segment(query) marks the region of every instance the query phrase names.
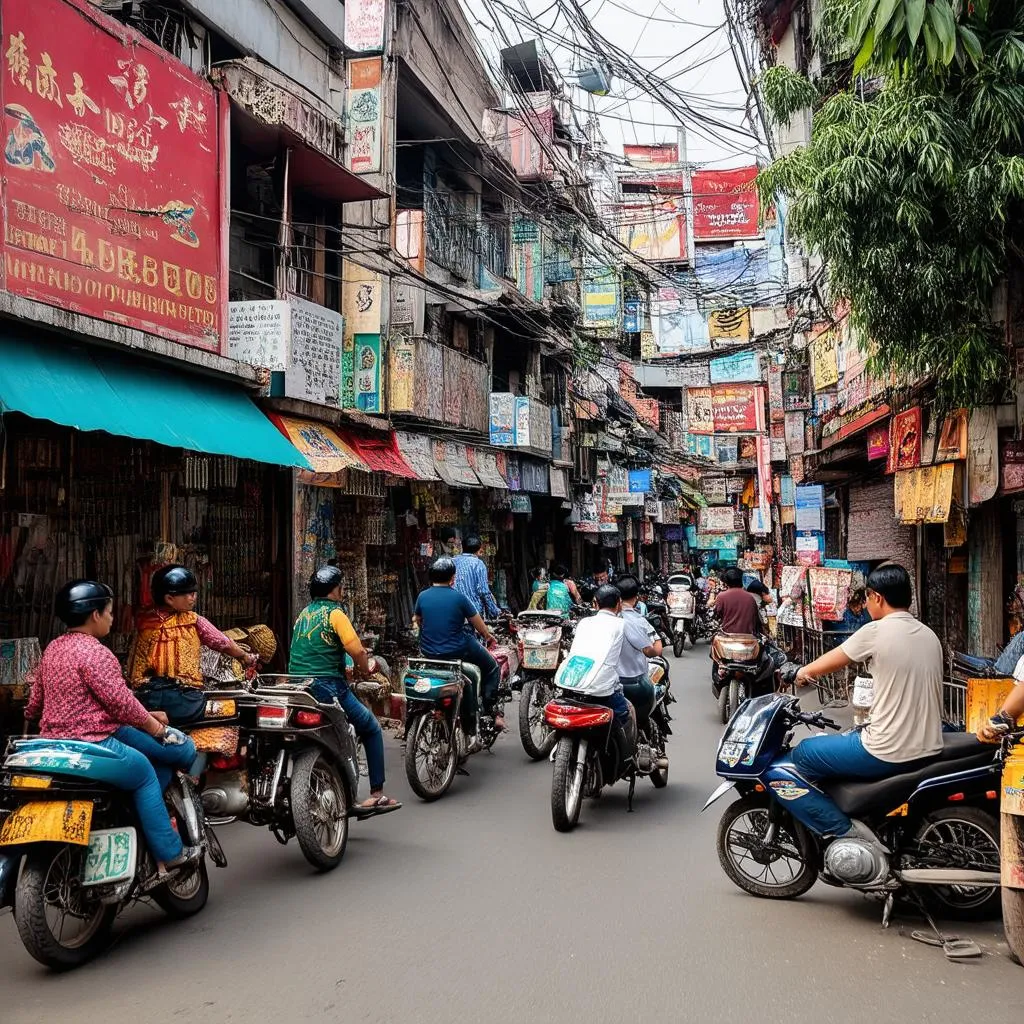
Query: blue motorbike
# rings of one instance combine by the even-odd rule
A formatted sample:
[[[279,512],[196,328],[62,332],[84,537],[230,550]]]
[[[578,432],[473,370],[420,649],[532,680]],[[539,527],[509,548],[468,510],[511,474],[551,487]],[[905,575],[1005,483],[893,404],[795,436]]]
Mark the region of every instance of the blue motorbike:
[[[13,905],[15,922],[26,950],[38,961],[58,971],[80,966],[101,951],[107,942],[117,913],[131,902],[150,897],[171,917],[186,918],[204,909],[209,893],[206,853],[220,866],[226,864],[222,849],[205,820],[201,802],[187,777],[177,776],[165,794],[170,815],[185,844],[202,847],[203,855],[166,875],[159,875],[135,815],[131,794],[96,779],[96,765],[114,754],[103,746],[82,741],[38,739],[13,740],[0,769],[0,909]]]
[[[717,842],[720,863],[727,876],[743,891],[762,898],[789,899],[803,895],[817,880],[874,895],[884,902],[886,924],[895,899],[906,897],[945,918],[967,920],[995,918],[1000,913],[999,796],[1002,767],[1009,745],[993,748],[966,734],[945,734],[943,751],[927,764],[878,780],[831,780],[819,787],[801,776],[789,755],[797,726],[837,730],[841,727],[820,713],[804,713],[795,697],[770,693],[745,701],[731,717],[716,754],[716,774],[725,780],[708,799],[704,810],[734,788],[740,797],[726,809],[719,824]],[[857,837],[827,838],[810,831],[791,811],[800,801],[801,813],[813,820],[815,802],[830,798],[843,812],[867,825],[886,847]]]

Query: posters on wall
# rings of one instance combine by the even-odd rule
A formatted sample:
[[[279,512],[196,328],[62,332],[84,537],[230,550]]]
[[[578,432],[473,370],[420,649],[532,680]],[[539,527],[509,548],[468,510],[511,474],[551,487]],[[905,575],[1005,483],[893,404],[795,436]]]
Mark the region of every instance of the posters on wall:
[[[285,374],[285,392],[287,396],[318,404],[336,406],[342,404],[342,359],[343,325],[342,316],[335,311],[293,296],[288,300],[290,349],[288,365]]]
[[[785,442],[790,455],[802,454],[805,449],[805,434],[804,415],[802,411],[785,413]]]
[[[769,412],[769,422],[775,424],[784,422],[784,406],[782,382],[782,368],[776,365],[770,365],[767,372]]]
[[[867,432],[867,456],[869,461],[887,458],[890,448],[889,444],[890,426],[887,421],[870,427]]]
[[[227,97],[136,31],[100,13],[93,4],[55,0],[4,0],[2,7],[5,73],[0,81],[0,105],[4,118],[4,178],[3,287],[10,293],[219,353],[227,327],[227,279],[222,277],[222,195]]]
[[[759,351],[751,350],[711,359],[709,365],[710,380],[712,384],[746,382],[753,382],[761,380],[761,360]]]
[[[415,359],[416,347],[415,342],[401,337],[389,344],[388,355],[389,366],[388,379],[388,407],[391,412],[415,412]]]
[[[700,489],[710,505],[723,504],[726,502],[726,477],[722,476],[703,476],[700,482]]]
[[[619,240],[627,248],[643,260],[651,262],[665,261],[678,262],[688,258],[688,242],[684,199],[680,197],[663,196],[640,203],[631,203],[618,207],[616,212],[619,222]]]
[[[922,428],[922,415],[920,407],[914,407],[892,417],[890,424],[890,449],[888,455],[887,472],[892,473],[901,470],[916,468],[921,462]]]
[[[491,445],[511,446],[515,444],[516,430],[516,396],[510,392],[490,393],[489,404],[489,437]]]
[[[381,338],[379,334],[357,334],[353,339],[355,359],[355,409],[368,414],[379,414],[384,413],[382,385],[382,363]]]
[[[743,384],[717,385],[712,387],[712,411],[714,432],[719,433],[753,432],[765,429],[763,388],[759,385]]]
[[[732,533],[735,529],[735,512],[732,505],[724,506],[710,506],[700,509],[699,516],[700,532],[704,534],[719,533]]]
[[[371,53],[383,50],[385,22],[385,12],[386,0],[346,0],[344,7],[344,43],[346,48],[357,53]]]
[[[703,388],[687,388],[686,399],[688,430],[689,434],[711,434],[715,431],[712,392],[711,387]]]
[[[353,173],[359,174],[380,172],[382,163],[382,142],[383,128],[382,57],[369,57],[349,60],[347,67],[347,99],[346,110],[348,125],[348,144],[347,153],[349,168]]]
[[[824,489],[822,485],[808,485],[795,487],[796,525],[798,531],[824,532]]]
[[[795,411],[806,411],[811,409],[811,402],[808,393],[807,373],[801,369],[782,372],[783,407],[786,412]]]
[[[584,326],[595,327],[614,327],[619,321],[619,280],[612,268],[591,268],[585,274],[581,282]]]
[[[710,339],[727,341],[740,343],[749,341],[751,337],[751,318],[749,306],[739,309],[717,310],[710,313],[707,320],[708,332]]]
[[[1003,494],[1015,493],[1024,490],[1024,442],[1009,438],[1003,441],[1001,456],[1001,478],[1000,489]]]
[[[228,357],[242,362],[276,371],[286,370],[288,358],[289,307],[286,300],[258,300],[254,301],[239,301],[229,303]]]

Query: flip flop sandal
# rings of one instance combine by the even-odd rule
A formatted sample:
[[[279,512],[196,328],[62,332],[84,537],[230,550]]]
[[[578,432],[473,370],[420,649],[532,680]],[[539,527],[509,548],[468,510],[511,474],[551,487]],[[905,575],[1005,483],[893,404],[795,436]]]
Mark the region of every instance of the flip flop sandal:
[[[974,941],[953,936],[943,936],[920,931],[913,931],[910,937],[914,940],[933,947],[942,948],[947,958],[952,959],[965,959],[983,956],[981,948]]]
[[[348,816],[361,820],[380,815],[386,814],[401,808],[403,804],[386,796],[382,796],[375,804],[370,806],[360,805],[353,807]]]

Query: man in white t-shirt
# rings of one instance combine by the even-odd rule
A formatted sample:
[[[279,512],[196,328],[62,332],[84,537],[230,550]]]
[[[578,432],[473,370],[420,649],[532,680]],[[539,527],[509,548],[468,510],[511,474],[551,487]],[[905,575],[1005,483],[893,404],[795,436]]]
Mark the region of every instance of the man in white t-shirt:
[[[855,664],[866,663],[874,682],[874,696],[869,724],[859,731],[804,740],[793,749],[792,760],[799,773],[811,783],[827,778],[878,779],[908,771],[933,759],[942,749],[942,698],[943,656],[941,644],[934,632],[911,615],[912,583],[904,567],[889,562],[874,570],[867,579],[866,602],[871,619],[840,646],[799,670],[796,684],[809,686],[816,679]],[[862,835],[869,830],[854,822],[830,801],[817,801],[814,818],[804,822],[825,836]],[[796,815],[801,810],[794,801],[788,805]]]
[[[631,756],[635,745],[635,726],[633,722],[633,709],[623,694],[619,681],[619,665],[624,639],[624,623],[621,617],[621,594],[615,586],[606,584],[598,588],[594,600],[598,614],[583,619],[578,623],[568,655],[556,674],[555,685],[567,692],[578,694],[588,701],[611,708],[626,740],[623,751],[626,756]]]

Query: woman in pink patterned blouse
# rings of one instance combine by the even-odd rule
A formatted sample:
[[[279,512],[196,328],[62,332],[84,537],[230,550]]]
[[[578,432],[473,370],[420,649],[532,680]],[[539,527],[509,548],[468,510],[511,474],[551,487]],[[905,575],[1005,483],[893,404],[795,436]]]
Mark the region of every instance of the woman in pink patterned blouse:
[[[170,820],[162,795],[176,770],[187,771],[195,757],[195,746],[189,738],[175,745],[163,745],[168,723],[163,713],[148,713],[127,686],[115,655],[100,642],[109,634],[113,623],[113,593],[107,585],[78,579],[63,586],[56,596],[54,609],[69,631],[50,643],[42,656],[25,714],[27,719],[38,720],[43,737],[78,739],[96,743],[119,755],[116,759],[94,761],[93,777],[131,792],[148,847],[161,869],[175,866],[195,857],[199,850],[184,847]]]

